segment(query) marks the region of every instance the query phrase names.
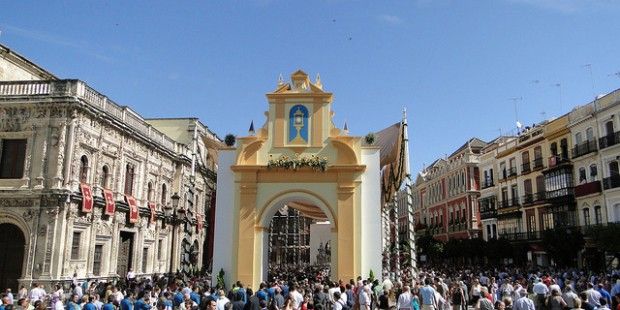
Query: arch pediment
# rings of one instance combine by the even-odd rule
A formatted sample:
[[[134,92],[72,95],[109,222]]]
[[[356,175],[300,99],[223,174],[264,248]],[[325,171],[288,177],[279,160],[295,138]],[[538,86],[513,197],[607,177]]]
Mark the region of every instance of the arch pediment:
[[[240,142],[241,146],[241,149],[238,154],[236,161],[236,165],[256,165],[258,162],[258,152],[264,144],[265,140],[261,139],[256,139],[248,140],[251,138],[242,138]]]
[[[358,160],[357,155],[352,145],[353,143],[353,137],[338,137],[331,140],[333,146],[338,152],[336,164],[343,165],[358,165]]]

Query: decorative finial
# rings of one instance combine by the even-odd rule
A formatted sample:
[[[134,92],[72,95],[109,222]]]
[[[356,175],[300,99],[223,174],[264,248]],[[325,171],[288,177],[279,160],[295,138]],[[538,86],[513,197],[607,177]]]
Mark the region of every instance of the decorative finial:
[[[322,84],[321,80],[320,75],[321,74],[317,73],[316,80],[315,79],[315,84],[318,88],[322,89]]]
[[[255,131],[253,121],[252,119],[248,132],[250,136],[254,136],[255,135]]]
[[[344,133],[347,135],[348,135],[349,131],[347,123],[347,121],[345,120],[343,128]]]
[[[402,111],[403,115],[403,119],[406,119],[407,117],[407,111],[406,107],[403,107],[403,113]]]
[[[278,79],[278,86],[280,86],[284,84],[284,81],[282,73],[280,73]]]

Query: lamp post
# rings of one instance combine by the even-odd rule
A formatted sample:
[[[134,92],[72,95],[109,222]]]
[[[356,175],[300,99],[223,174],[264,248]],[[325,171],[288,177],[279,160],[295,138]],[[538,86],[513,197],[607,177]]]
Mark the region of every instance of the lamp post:
[[[170,261],[170,273],[174,272],[174,262],[173,260],[175,256],[176,242],[177,236],[176,238],[176,233],[177,219],[174,211],[179,208],[178,207],[180,196],[175,192],[171,197],[172,205],[166,204],[164,207],[164,211],[167,219],[170,224],[172,224],[171,250]]]

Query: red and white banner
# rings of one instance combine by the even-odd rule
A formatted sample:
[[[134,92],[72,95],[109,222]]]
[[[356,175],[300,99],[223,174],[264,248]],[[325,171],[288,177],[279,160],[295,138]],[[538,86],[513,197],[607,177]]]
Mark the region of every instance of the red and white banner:
[[[153,202],[148,202],[148,206],[150,210],[151,214],[150,221],[151,223],[155,223],[156,221],[156,204]]]
[[[196,214],[197,230],[200,231],[202,230],[203,226],[203,215],[201,214]]]
[[[105,200],[105,207],[104,214],[105,214],[109,216],[113,216],[115,212],[115,203],[113,193],[111,190],[105,189],[104,188],[103,193]]]
[[[88,213],[92,212],[93,206],[94,203],[91,189],[89,185],[87,184],[81,183],[80,186],[81,191],[82,195],[82,212]]]
[[[129,206],[129,222],[132,223],[137,223],[139,220],[139,211],[136,200],[135,198],[129,195],[125,195],[125,199],[127,203]]]

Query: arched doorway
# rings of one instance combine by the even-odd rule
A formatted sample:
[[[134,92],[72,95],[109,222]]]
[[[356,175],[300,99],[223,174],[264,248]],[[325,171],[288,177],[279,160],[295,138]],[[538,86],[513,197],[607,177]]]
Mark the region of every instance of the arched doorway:
[[[285,271],[295,270],[286,275],[290,281],[297,275],[318,272],[326,273],[328,269],[332,276],[337,274],[337,249],[331,250],[338,241],[338,233],[335,224],[336,220],[331,209],[322,199],[314,193],[300,190],[277,194],[263,209],[258,219],[257,226],[261,227],[258,239],[262,251],[261,260],[262,272],[259,279],[263,280],[271,280],[274,275],[274,266],[283,265]],[[330,245],[330,260],[320,268],[316,266],[309,267],[312,262],[311,257],[310,226],[319,222],[326,223],[324,239],[328,239]],[[283,253],[272,253],[273,240],[279,237],[291,238],[294,240],[282,240],[282,245],[295,248]],[[274,220],[279,220],[291,226],[281,227],[287,234],[271,234],[274,228]],[[286,210],[294,218],[288,218],[281,213]],[[298,240],[302,236],[309,240]]]
[[[13,224],[7,223],[2,223],[0,226],[0,249],[0,287],[5,288],[11,288],[16,292],[18,288],[18,284],[17,280],[21,277],[22,271],[25,248],[25,238],[23,233],[20,228]]]
[[[288,281],[309,278],[317,278],[324,279],[331,276],[331,224],[324,213],[316,206],[300,202],[289,202],[281,207],[274,215],[267,230],[268,240],[267,248],[268,256],[263,264],[267,264],[267,278],[270,282],[275,279]]]

